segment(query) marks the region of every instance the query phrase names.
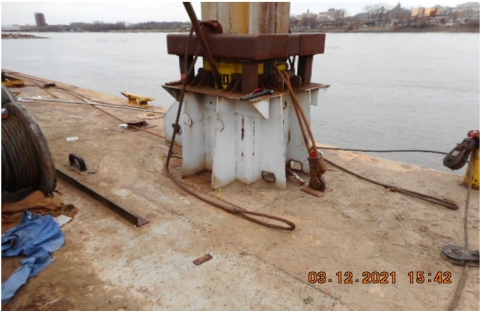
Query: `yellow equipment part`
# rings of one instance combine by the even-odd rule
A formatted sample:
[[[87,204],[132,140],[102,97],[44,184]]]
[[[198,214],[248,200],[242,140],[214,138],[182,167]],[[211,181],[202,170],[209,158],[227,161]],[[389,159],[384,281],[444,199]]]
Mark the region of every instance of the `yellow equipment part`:
[[[478,148],[471,152],[470,161],[465,175],[464,182],[464,183],[467,187],[471,185],[472,189],[479,189],[479,172],[480,168],[479,161],[479,150]]]
[[[153,101],[156,99],[152,97],[141,96],[143,95],[133,94],[129,92],[125,91],[123,92],[121,92],[121,94],[128,98],[129,102],[130,105],[139,106],[143,108],[147,107],[149,101]]]
[[[7,87],[24,87],[25,85],[24,81],[19,79],[12,80],[8,79],[5,79],[5,81],[2,81],[2,85],[3,84]]]
[[[219,72],[222,83],[223,89],[224,89],[229,85],[232,80],[232,74],[241,74],[243,70],[243,65],[239,62],[231,62],[220,60],[217,63],[218,72]],[[264,63],[258,63],[258,75],[262,75],[264,72]],[[210,63],[206,60],[204,60],[204,69],[211,71],[212,69]],[[278,65],[280,70],[285,70],[287,65],[283,62],[279,62]]]

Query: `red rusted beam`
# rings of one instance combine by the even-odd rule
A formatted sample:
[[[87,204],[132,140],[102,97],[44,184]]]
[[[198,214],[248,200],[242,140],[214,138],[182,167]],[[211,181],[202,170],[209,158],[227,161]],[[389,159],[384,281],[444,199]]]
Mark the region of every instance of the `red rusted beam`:
[[[323,54],[325,49],[325,34],[320,33],[318,34],[275,34],[253,35],[240,35],[212,34],[208,35],[208,44],[213,57],[244,60],[261,61],[274,58],[284,58],[296,55],[307,56],[319,54]],[[167,48],[168,54],[179,55],[184,55],[187,47],[188,34],[169,34],[167,37]],[[198,39],[194,35],[187,54],[194,55],[198,44]],[[205,56],[202,51],[200,55]]]

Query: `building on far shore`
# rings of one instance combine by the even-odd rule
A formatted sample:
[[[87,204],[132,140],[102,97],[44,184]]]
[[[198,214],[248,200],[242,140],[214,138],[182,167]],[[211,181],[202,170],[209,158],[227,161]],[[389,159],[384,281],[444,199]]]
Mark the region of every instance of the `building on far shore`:
[[[47,26],[47,25],[44,14],[42,13],[36,13],[34,14],[37,27],[43,27]]]
[[[414,8],[410,8],[402,7],[400,3],[393,7],[381,4],[369,5],[365,6],[363,11],[353,16],[347,16],[345,9],[339,9],[331,8],[324,12],[313,13],[309,10],[305,13],[290,17],[290,26],[292,30],[301,31],[307,29],[330,30],[328,29],[346,30],[356,30],[371,27],[392,27],[398,30],[405,28],[410,28],[425,29],[429,27],[437,28],[442,27],[459,26],[465,26],[470,27],[467,32],[478,30],[480,21],[480,2],[467,2],[453,7],[437,5],[432,7],[427,7],[421,6]]]

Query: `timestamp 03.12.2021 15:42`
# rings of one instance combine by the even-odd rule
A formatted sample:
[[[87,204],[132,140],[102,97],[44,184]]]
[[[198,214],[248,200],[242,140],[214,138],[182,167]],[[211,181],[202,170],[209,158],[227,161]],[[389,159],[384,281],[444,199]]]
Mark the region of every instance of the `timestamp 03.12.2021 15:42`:
[[[330,283],[339,284],[396,284],[398,280],[405,281],[411,284],[435,283],[440,284],[452,284],[452,273],[448,271],[424,272],[426,271],[411,271],[403,275],[398,274],[394,271],[389,272],[387,271],[364,271],[359,274],[355,274],[350,271],[337,271],[330,274],[323,271],[309,271],[307,278],[308,282],[312,284],[326,284]]]

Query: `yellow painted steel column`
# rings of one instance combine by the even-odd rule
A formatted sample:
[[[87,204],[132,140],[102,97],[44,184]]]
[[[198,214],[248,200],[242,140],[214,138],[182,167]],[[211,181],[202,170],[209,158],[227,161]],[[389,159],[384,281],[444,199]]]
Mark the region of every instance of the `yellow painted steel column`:
[[[255,35],[264,34],[285,33],[289,32],[290,2],[201,2],[201,20],[218,20],[222,25],[224,34],[250,34]]]
[[[480,169],[479,160],[479,150],[477,147],[472,153],[470,157],[470,162],[467,169],[464,180],[464,183],[467,187],[471,185],[473,189],[479,189],[479,173]]]

